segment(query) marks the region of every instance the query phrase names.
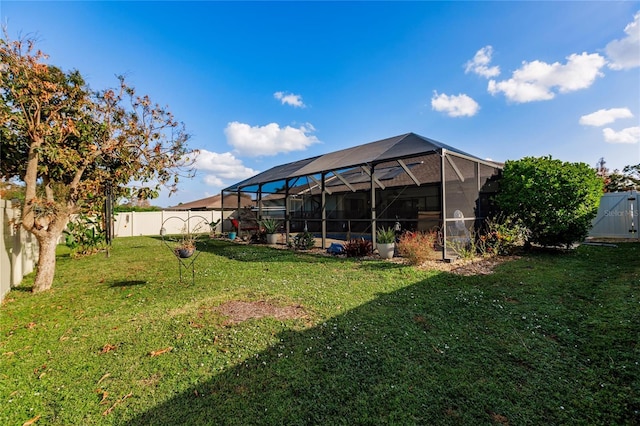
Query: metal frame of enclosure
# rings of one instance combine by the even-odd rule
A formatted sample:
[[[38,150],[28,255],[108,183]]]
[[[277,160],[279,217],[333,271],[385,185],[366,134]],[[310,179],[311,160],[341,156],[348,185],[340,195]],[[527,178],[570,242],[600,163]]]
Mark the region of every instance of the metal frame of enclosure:
[[[444,259],[456,258],[456,247],[469,241],[473,230],[491,211],[491,195],[497,191],[501,169],[500,165],[478,158],[436,141],[411,133],[398,136],[278,166],[224,189],[221,194],[252,195],[255,204],[252,210],[257,220],[267,217],[281,219],[288,242],[290,233],[309,231],[322,238],[322,246],[326,247],[326,239],[348,240],[357,237],[370,238],[375,243],[377,228],[400,226],[402,230],[417,231],[428,231],[436,229],[441,233]]]

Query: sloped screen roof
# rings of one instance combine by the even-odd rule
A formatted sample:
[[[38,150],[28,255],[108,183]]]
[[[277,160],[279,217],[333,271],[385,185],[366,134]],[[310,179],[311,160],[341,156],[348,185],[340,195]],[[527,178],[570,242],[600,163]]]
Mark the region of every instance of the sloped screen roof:
[[[439,151],[443,149],[473,158],[478,158],[455,148],[428,138],[412,133],[405,134],[319,156],[282,165],[275,167],[229,187],[223,190],[225,192],[229,191],[236,192],[245,187],[302,176],[315,175],[325,172],[339,170],[366,164],[374,164],[386,161]]]

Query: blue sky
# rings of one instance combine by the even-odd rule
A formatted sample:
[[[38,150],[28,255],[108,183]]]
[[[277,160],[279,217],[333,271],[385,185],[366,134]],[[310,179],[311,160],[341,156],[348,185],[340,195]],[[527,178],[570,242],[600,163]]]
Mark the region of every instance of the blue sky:
[[[583,162],[593,166],[603,156],[611,170],[640,162],[640,1],[572,2],[28,2],[0,1],[0,17],[12,37],[36,35],[50,62],[66,70],[78,69],[95,90],[117,85],[115,75],[124,74],[140,94],[147,94],[156,102],[167,106],[193,135],[189,146],[201,150],[195,178],[181,182],[179,192],[168,198],[165,191],[154,205],[167,206],[206,197],[272,166],[410,132],[440,141],[482,158],[504,161],[547,154],[564,161]]]

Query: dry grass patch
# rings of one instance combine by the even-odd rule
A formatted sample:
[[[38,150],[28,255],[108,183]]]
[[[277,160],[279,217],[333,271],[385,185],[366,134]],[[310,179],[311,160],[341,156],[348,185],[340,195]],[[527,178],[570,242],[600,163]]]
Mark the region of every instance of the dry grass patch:
[[[481,275],[487,275],[492,274],[497,266],[503,263],[514,260],[519,259],[519,256],[497,256],[493,257],[480,257],[472,259],[463,260],[459,259],[452,262],[436,261],[433,260],[424,262],[419,266],[419,269],[426,270],[434,270],[454,273],[454,274],[466,276]]]

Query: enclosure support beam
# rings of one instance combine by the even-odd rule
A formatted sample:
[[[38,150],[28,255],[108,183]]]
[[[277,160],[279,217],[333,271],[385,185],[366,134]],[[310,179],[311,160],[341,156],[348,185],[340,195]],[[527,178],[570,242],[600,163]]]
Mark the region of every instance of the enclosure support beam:
[[[220,223],[221,228],[220,228],[222,233],[224,233],[224,223],[225,213],[224,197],[225,191],[223,190],[221,190],[221,217],[221,225]]]
[[[258,205],[258,227],[259,225],[259,221],[263,219],[262,214],[262,190],[263,184],[259,184],[258,187],[257,201]]]
[[[284,215],[285,225],[285,240],[288,244],[290,233],[290,201],[289,197],[290,197],[289,191],[290,185],[290,180],[286,178],[285,183],[285,211]]]
[[[332,191],[327,188],[326,189],[325,180],[326,175],[324,172],[322,175],[321,181],[318,181],[317,179],[310,175],[308,176],[310,180],[311,180],[315,183],[320,187],[321,187],[322,191],[328,193],[326,194],[332,195]]]
[[[327,192],[325,186],[325,173],[322,173],[321,176],[321,233],[322,231],[321,239],[322,249],[326,249],[326,235],[327,227],[326,220],[327,222],[326,211],[326,194]]]
[[[371,201],[371,230],[372,244],[375,249],[376,245],[377,220],[376,207],[376,180],[375,175],[374,166],[372,166],[370,176],[370,189],[371,193],[370,197]]]
[[[419,185],[420,187],[421,183],[415,176],[401,159],[398,159],[397,161],[398,163],[404,170],[414,182],[418,187]]]
[[[236,213],[237,211],[236,217],[237,215],[236,220],[238,220],[238,225],[237,236],[239,237],[241,233],[241,227],[242,225],[240,221],[240,214],[241,196],[241,192],[240,188],[238,188],[237,197],[237,208]]]
[[[361,167],[364,172],[373,179],[373,180],[382,190],[386,189],[385,185],[380,182],[379,179],[376,178],[373,173],[373,167],[372,165],[371,169],[368,167],[363,165]]]
[[[332,172],[334,175],[336,177],[344,184],[353,192],[356,192],[356,189],[345,179],[337,172],[336,171],[332,171]]]
[[[446,151],[441,149],[441,205],[442,227],[442,259],[445,260],[447,259],[446,255],[447,251],[447,242],[446,211],[446,182],[445,163]]]
[[[464,182],[465,180],[464,175],[462,174],[457,166],[450,156],[445,154],[447,160],[455,172],[458,178],[461,182]]]

